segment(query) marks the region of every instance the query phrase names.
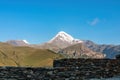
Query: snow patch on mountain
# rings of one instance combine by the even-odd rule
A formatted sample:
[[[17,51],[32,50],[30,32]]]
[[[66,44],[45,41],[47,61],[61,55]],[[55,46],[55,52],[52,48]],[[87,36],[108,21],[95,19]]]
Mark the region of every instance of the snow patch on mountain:
[[[71,44],[78,43],[82,43],[84,41],[77,39],[73,38],[72,36],[63,31],[60,31],[56,36],[49,41],[49,43],[51,43],[55,41],[58,41],[67,42]]]
[[[60,31],[56,36],[49,41],[50,42],[52,42],[56,39],[69,42],[72,42],[74,39],[72,36],[64,32],[65,31]]]
[[[30,43],[26,40],[21,40],[27,44],[28,44]]]

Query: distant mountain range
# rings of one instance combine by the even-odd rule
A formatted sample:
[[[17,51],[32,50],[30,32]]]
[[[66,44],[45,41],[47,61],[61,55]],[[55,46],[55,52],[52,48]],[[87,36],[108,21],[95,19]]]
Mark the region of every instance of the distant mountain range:
[[[106,54],[106,58],[113,58],[116,56],[114,55],[120,54],[120,45],[106,45],[108,44],[100,45],[95,43],[89,40],[82,40],[73,38],[72,36],[63,31],[60,31],[58,34],[49,41],[45,43],[41,44],[30,44],[25,40],[12,40],[5,42],[11,44],[15,46],[27,46],[36,48],[41,49],[49,49],[55,51],[53,52],[61,53],[61,52],[67,55],[71,55],[70,56],[72,55],[72,57],[76,57],[74,56],[79,57],[77,56],[81,57],[82,54],[86,55],[88,57],[92,57],[90,56],[94,54],[94,59],[95,57],[97,58],[101,58],[105,56]]]
[[[30,44],[25,40],[10,40],[6,42],[6,43],[16,46],[28,46]]]

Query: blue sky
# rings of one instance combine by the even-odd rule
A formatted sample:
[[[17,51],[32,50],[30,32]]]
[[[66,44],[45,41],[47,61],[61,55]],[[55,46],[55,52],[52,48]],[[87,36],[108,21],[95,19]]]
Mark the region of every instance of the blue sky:
[[[25,39],[29,41],[31,43],[40,43],[45,42],[49,40],[60,31],[64,31],[70,34],[74,37],[77,38],[84,40],[91,40],[97,43],[102,44],[120,44],[120,0],[1,0],[0,3],[0,41],[14,40]]]

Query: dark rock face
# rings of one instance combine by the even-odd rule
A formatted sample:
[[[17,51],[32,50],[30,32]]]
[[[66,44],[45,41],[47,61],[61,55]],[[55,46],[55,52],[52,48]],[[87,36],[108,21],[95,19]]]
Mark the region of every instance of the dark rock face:
[[[98,79],[104,78],[108,78],[116,76],[120,76],[120,60],[118,59],[62,59],[60,60],[55,60],[54,63],[54,67],[52,68],[38,68],[22,67],[0,67],[0,80],[88,80],[92,78],[100,78]]]
[[[117,56],[116,54],[116,59],[120,59],[120,54],[118,54]]]

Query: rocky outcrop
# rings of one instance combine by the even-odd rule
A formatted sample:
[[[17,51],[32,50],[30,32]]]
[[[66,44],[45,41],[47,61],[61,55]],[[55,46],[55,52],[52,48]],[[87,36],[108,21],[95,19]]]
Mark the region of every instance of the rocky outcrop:
[[[86,47],[81,43],[77,44],[76,44],[63,49],[59,50],[58,54],[59,53],[68,55],[68,57],[77,58],[104,58],[105,56],[106,55],[101,53],[95,52]]]

